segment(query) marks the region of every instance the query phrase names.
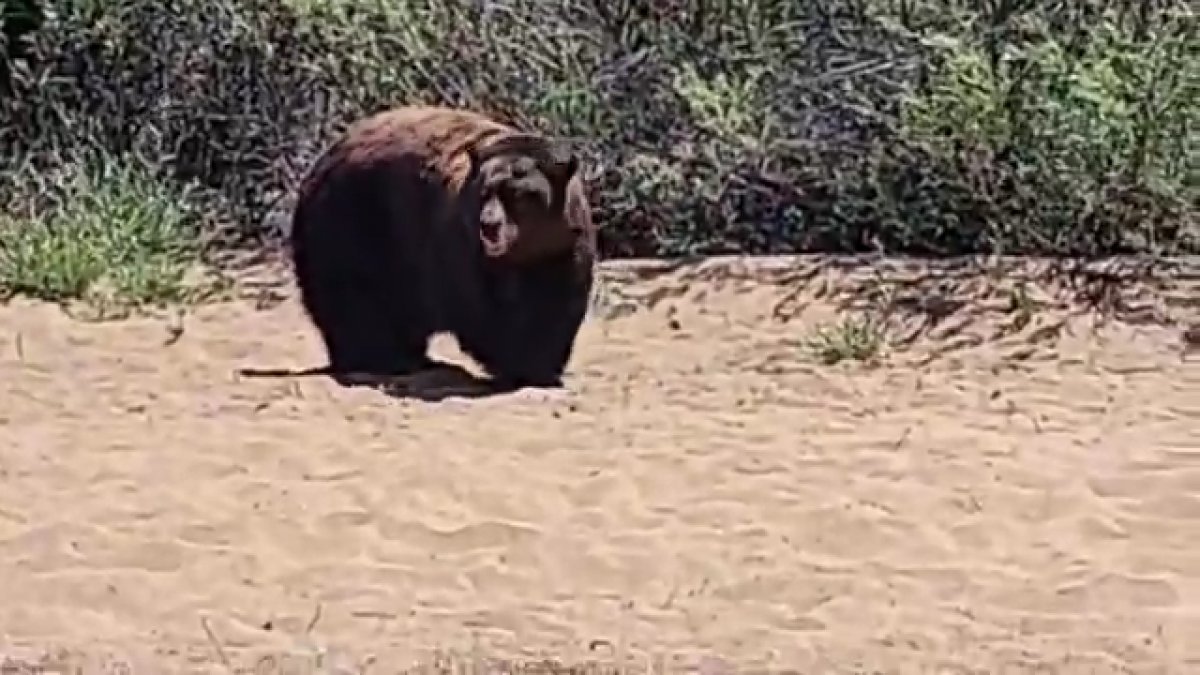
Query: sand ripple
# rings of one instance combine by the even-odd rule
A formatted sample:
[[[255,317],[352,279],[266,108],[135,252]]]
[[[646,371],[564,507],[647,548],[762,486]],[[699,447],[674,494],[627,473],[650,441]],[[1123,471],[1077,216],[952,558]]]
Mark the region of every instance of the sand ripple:
[[[146,673],[224,672],[224,664],[266,672],[359,672],[396,672],[443,650],[519,658],[627,659],[632,668],[789,669],[798,672],[975,673],[1200,673],[1200,358],[1182,361],[1170,328],[1126,323],[1094,329],[1089,318],[1047,304],[1036,323],[1061,319],[1052,340],[1030,325],[995,338],[1006,319],[983,300],[876,368],[806,364],[796,344],[808,325],[841,311],[831,287],[850,282],[830,272],[795,293],[787,287],[685,271],[609,285],[622,310],[587,325],[568,391],[427,402],[338,389],[322,379],[239,379],[230,372],[240,366],[309,366],[321,361],[318,345],[294,301],[260,312],[242,301],[209,307],[189,316],[182,340],[164,347],[165,323],[147,318],[97,326],[76,322],[50,307],[21,303],[0,309],[0,653],[16,657],[55,649],[94,672],[119,659]],[[773,319],[782,300],[802,309]],[[440,340],[437,349],[458,359],[451,341]]]

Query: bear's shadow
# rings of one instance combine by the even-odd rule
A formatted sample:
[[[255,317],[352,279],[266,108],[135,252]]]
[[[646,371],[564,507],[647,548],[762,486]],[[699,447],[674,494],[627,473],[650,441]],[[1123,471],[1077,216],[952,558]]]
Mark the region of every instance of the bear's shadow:
[[[381,376],[365,375],[353,377],[333,377],[326,366],[304,369],[286,369],[242,368],[237,371],[239,376],[251,378],[284,378],[322,376],[331,377],[342,387],[365,387],[374,389],[390,397],[402,399],[414,399],[429,402],[436,402],[451,398],[482,398],[515,392],[514,387],[503,385],[490,379],[477,376],[459,365],[435,359],[431,366],[410,375],[400,376]]]

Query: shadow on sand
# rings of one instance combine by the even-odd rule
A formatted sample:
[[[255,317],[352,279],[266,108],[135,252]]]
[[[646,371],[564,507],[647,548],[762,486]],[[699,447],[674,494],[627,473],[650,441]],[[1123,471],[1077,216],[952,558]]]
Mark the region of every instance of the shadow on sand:
[[[450,398],[481,398],[514,392],[516,388],[503,385],[487,378],[480,378],[459,365],[435,360],[431,367],[408,376],[383,376],[366,374],[347,376],[334,376],[327,366],[304,369],[272,369],[244,368],[236,370],[239,376],[250,378],[286,378],[321,376],[332,377],[342,387],[368,387],[395,398],[407,398],[430,402],[435,402]]]

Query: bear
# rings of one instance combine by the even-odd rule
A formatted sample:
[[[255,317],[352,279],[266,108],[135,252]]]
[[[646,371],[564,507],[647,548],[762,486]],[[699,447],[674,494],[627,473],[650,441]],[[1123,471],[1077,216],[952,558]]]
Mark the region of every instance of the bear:
[[[388,380],[437,366],[427,355],[428,340],[436,333],[452,333],[463,352],[480,364],[500,389],[560,386],[586,313],[594,279],[596,233],[577,155],[565,141],[519,130],[470,109],[420,105],[390,108],[355,121],[317,158],[299,186],[290,229],[292,263],[302,305],[321,337],[328,357],[327,372],[342,386]]]

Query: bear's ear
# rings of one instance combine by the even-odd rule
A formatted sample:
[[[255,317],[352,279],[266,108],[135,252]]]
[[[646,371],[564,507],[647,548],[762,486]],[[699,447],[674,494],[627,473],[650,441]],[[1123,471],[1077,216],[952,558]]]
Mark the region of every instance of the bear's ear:
[[[482,147],[477,147],[470,149],[475,159],[481,162],[502,155],[525,155],[536,158],[541,158],[546,155],[548,142],[546,138],[538,134],[519,132],[503,136],[487,143]]]
[[[569,181],[578,172],[580,165],[578,157],[575,153],[570,152],[565,159],[561,163],[561,167],[560,174],[564,182]]]
[[[553,177],[556,183],[563,186],[578,172],[580,165],[578,156],[567,142],[560,141],[554,143],[550,148],[550,162],[547,170]]]

